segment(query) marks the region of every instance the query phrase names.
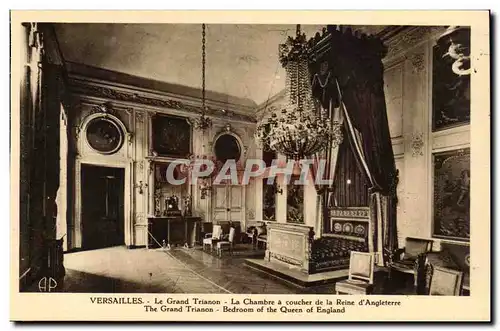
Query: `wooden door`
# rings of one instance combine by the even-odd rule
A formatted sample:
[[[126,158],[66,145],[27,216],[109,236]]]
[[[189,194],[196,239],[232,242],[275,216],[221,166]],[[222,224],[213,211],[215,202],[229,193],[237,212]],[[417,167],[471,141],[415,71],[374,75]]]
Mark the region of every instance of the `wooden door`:
[[[243,195],[244,186],[228,186],[228,193],[229,207],[228,216],[229,220],[235,221],[239,221],[244,222],[243,217],[243,209],[244,211],[243,204],[244,204]]]
[[[212,194],[213,202],[213,213],[212,222],[216,224],[222,221],[227,221],[227,215],[229,206],[228,202],[227,185],[218,185],[213,187],[213,191],[212,189],[213,195]]]
[[[122,245],[124,244],[124,168],[112,168],[86,165],[82,165],[82,245],[84,249],[94,249]]]
[[[213,202],[213,216],[212,220],[214,224],[223,221],[243,221],[244,199],[243,193],[244,187],[237,185],[218,185],[213,187],[212,194]]]

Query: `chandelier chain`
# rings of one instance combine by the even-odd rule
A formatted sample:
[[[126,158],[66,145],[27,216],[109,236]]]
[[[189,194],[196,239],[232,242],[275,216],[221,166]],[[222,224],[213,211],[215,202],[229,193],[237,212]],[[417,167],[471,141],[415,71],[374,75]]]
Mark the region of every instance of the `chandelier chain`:
[[[206,28],[205,24],[202,24],[202,114],[206,113],[205,112],[206,102],[206,85],[205,80],[206,82],[206,48]]]

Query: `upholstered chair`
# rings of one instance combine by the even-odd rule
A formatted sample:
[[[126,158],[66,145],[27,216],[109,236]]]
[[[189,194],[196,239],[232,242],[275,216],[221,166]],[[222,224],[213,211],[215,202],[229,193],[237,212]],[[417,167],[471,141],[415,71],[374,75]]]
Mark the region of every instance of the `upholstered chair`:
[[[223,233],[222,232],[222,227],[219,225],[214,225],[213,228],[212,233],[207,233],[205,234],[205,238],[203,240],[203,250],[205,250],[205,247],[208,246],[210,247],[210,251],[213,251],[213,248],[216,243],[220,241]]]
[[[261,247],[265,248],[267,244],[267,228],[266,223],[263,222],[262,224],[256,227],[255,226],[254,233],[255,240],[254,242],[256,246],[256,248],[260,248]]]
[[[233,250],[234,240],[236,231],[236,227],[231,227],[229,231],[228,241],[221,241],[217,242],[216,246],[217,248],[217,253],[219,257],[222,257],[222,251],[227,248],[229,249],[230,254],[232,254]]]
[[[397,250],[391,254],[387,265],[389,273],[389,279],[392,279],[394,271],[413,275],[414,285],[416,288],[421,283],[425,283],[425,264],[426,254],[432,250],[432,240],[407,237],[405,243],[405,247]]]
[[[447,296],[458,296],[462,293],[463,272],[461,271],[446,268],[442,267],[434,266],[431,278],[429,295],[436,296],[436,295]]]
[[[232,226],[235,230],[234,241],[233,239],[234,244],[238,244],[242,242],[242,238],[243,236],[242,231],[242,227],[241,225],[242,223],[243,222],[235,220],[237,221],[230,221],[229,223],[231,228]]]
[[[337,282],[335,285],[335,290],[337,294],[351,294],[355,295],[362,294],[371,294],[373,290],[374,270],[374,254],[372,253],[351,251],[350,254],[349,275],[347,280]]]
[[[463,281],[462,290],[465,292],[461,295],[470,295],[470,247],[469,243],[463,243],[441,242],[440,245],[441,250],[439,251],[431,252],[427,254],[425,276],[425,294],[429,293],[431,279],[433,271],[433,267],[443,267],[449,269],[461,271],[463,272]]]

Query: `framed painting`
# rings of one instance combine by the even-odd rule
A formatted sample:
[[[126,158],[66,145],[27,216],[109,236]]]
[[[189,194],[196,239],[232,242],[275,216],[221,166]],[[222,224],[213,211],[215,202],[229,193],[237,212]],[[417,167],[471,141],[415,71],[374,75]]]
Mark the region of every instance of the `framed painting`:
[[[157,114],[152,119],[152,138],[153,150],[160,156],[174,157],[187,158],[191,152],[191,126],[186,118],[162,115]]]
[[[439,39],[433,49],[432,90],[432,130],[437,131],[470,123],[470,73],[471,69],[470,60],[470,28],[466,27],[456,27],[453,29],[448,29],[446,33]]]
[[[299,179],[299,176],[291,176],[290,180],[287,186],[287,223],[298,223],[300,224],[304,223],[304,214],[303,216],[304,208],[304,185],[299,185],[294,182]]]
[[[277,186],[276,180],[274,180],[272,184],[267,184],[267,177],[263,181],[263,216],[265,220],[270,221],[275,221],[276,219],[275,213]]]
[[[434,163],[433,226],[433,236],[435,237],[469,241],[470,235],[470,149],[463,149],[436,153],[433,155]]]

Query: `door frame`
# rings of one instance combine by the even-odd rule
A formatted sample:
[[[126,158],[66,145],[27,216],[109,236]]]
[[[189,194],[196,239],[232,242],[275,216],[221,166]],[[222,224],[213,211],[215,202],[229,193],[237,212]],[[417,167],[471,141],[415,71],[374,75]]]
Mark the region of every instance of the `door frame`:
[[[82,249],[82,192],[81,173],[82,165],[88,165],[112,168],[124,168],[124,239],[125,245],[130,246],[132,245],[133,232],[132,217],[132,197],[131,193],[132,173],[132,162],[125,162],[118,160],[97,160],[87,160],[83,161],[77,158],[75,165],[75,194],[74,215],[72,224],[69,225],[69,232],[73,235],[68,240],[68,249]]]
[[[120,183],[121,188],[119,194],[123,196],[120,197],[122,206],[123,210],[121,212],[122,215],[120,221],[120,231],[122,232],[120,236],[120,243],[112,245],[94,248],[90,248],[84,245],[86,243],[84,241],[85,235],[84,231],[86,219],[84,219],[82,215],[81,227],[82,239],[82,248],[86,250],[91,249],[97,249],[110,247],[117,246],[121,246],[125,244],[125,206],[125,167],[117,167],[103,166],[84,163],[81,163],[80,167],[84,168],[83,165],[87,170],[87,176],[94,171],[102,171],[106,172],[110,170],[112,171],[121,170],[120,174],[119,179],[123,183]],[[82,201],[81,199],[82,205],[81,212],[83,216],[85,202],[83,196],[84,184],[81,187]],[[83,169],[81,175],[83,178]],[[96,174],[94,172],[93,176]],[[87,188],[88,191],[88,185]]]

